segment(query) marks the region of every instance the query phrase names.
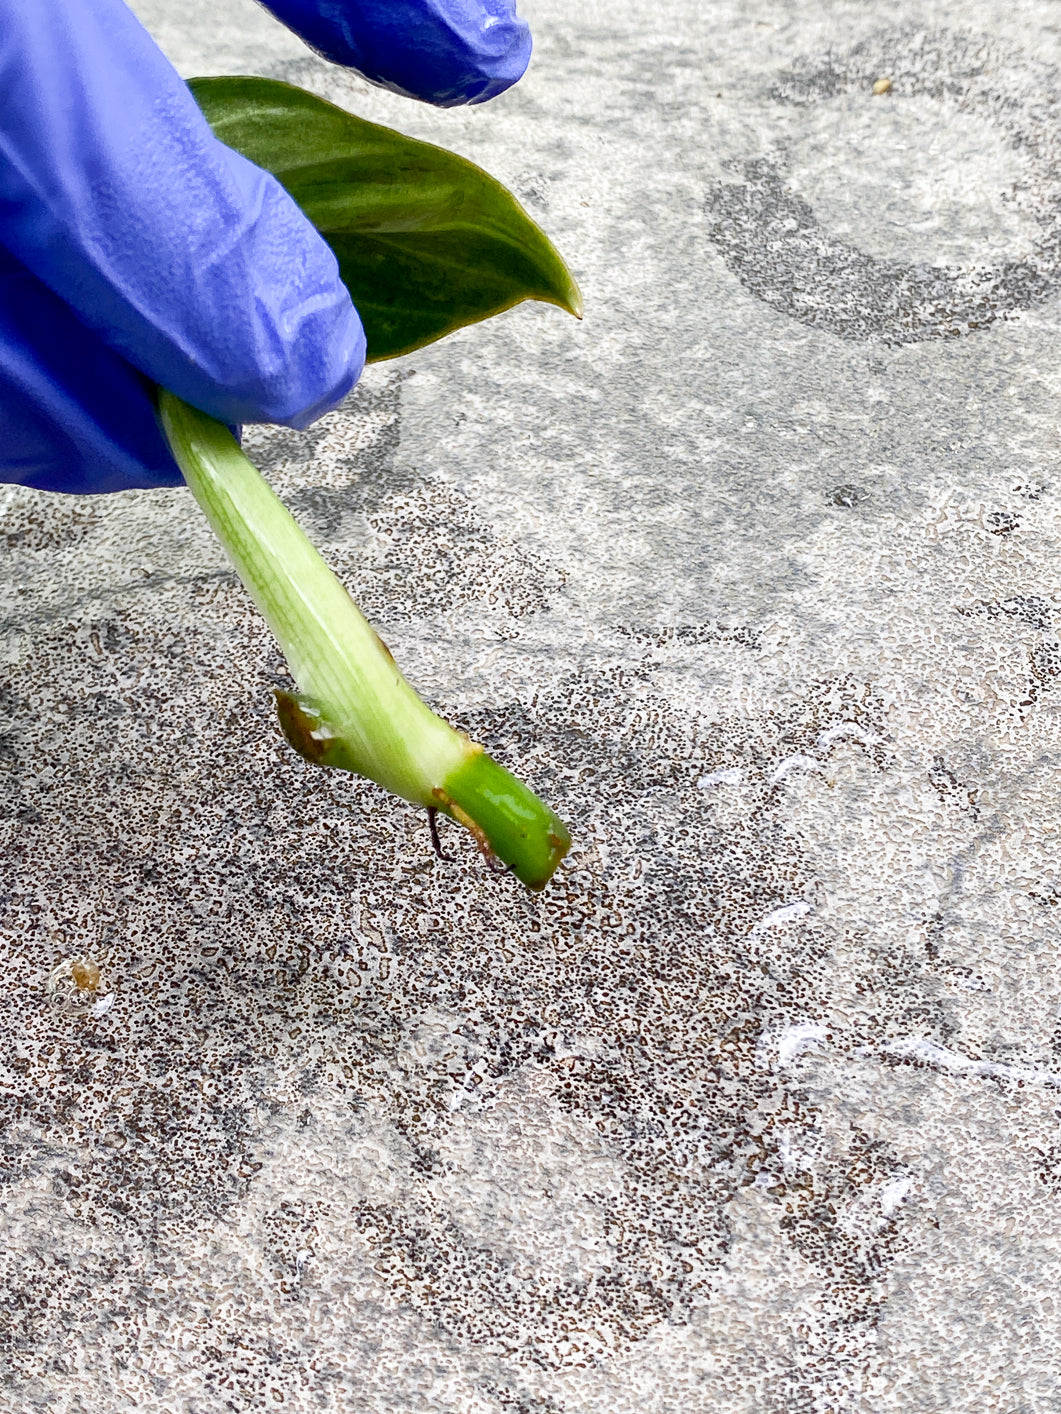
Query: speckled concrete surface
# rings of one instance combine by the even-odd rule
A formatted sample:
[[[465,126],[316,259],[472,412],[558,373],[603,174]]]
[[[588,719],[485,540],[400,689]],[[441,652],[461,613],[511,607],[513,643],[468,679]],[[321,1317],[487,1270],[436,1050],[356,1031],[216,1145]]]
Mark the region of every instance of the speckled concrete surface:
[[[462,1414],[1048,1413],[1061,1405],[1061,1004],[1058,768],[1061,667],[1061,304],[1061,33],[1054,4],[778,3],[526,0],[538,47],[529,80],[486,110],[437,113],[380,93],[318,61],[248,0],[138,0],[137,7],[184,72],[254,71],[294,79],[366,115],[464,151],[512,186],[569,257],[587,297],[584,324],[529,306],[370,375],[345,408],[306,434],[253,430],[248,445],[351,585],[420,689],[558,804],[577,835],[569,865],[540,899],[488,874],[452,831],[456,864],[434,859],[423,819],[371,786],[306,768],[278,738],[268,694],[284,667],[185,492],[70,500],[4,490],[0,523],[2,1084],[2,1410],[207,1414],[264,1409]]]

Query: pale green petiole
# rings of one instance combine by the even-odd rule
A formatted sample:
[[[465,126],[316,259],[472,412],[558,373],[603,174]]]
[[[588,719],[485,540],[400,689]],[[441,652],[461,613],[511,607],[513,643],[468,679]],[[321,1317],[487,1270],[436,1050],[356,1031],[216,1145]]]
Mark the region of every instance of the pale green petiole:
[[[448,725],[423,703],[396,667],[390,653],[285,507],[241,450],[226,427],[163,390],[158,403],[163,428],[188,485],[281,646],[302,695],[276,693],[281,726],[290,743],[311,762],[358,772],[412,803],[446,814],[469,828],[487,857],[502,860],[531,890],[543,888],[569,847],[571,837],[557,815],[478,746]]]

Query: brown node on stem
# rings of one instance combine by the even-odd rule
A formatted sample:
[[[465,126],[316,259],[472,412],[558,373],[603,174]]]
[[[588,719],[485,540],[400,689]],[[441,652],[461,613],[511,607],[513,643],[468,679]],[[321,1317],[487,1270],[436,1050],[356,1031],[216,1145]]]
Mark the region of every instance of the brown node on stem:
[[[326,741],[319,733],[320,719],[310,715],[301,699],[294,694],[281,689],[274,689],[274,695],[279,723],[286,740],[303,758],[314,764],[320,764],[326,749]]]
[[[311,701],[282,689],[274,689],[277,714],[283,735],[296,752],[312,764],[364,774],[348,744],[340,738]]]

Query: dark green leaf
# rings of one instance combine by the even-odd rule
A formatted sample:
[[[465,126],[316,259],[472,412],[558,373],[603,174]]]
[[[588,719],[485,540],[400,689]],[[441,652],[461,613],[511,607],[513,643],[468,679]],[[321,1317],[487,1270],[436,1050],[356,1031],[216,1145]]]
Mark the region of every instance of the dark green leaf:
[[[507,190],[475,165],[449,152],[353,116],[307,92],[279,81],[250,77],[192,79],[191,89],[218,138],[276,176],[331,246],[364,325],[370,360],[385,359],[418,348],[464,325],[479,321],[529,298],[552,303],[581,317],[581,297],[576,283],[553,245]]]

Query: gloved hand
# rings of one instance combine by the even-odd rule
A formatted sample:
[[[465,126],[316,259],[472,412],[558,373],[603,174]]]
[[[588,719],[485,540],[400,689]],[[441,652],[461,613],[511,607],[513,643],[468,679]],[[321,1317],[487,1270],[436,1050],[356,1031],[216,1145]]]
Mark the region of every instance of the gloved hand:
[[[444,106],[484,102],[504,91],[522,77],[531,56],[530,28],[515,15],[515,0],[258,0],[326,58],[357,70],[366,78],[396,92]]]
[[[186,87],[122,0],[0,0],[0,480],[77,493],[180,484],[181,477],[155,420],[154,382],[230,424],[262,420],[303,427],[341,400],[360,376],[365,354],[364,334],[328,248],[273,178],[215,140]],[[360,68],[374,81],[441,104],[484,100],[518,79],[530,51],[527,30],[513,18],[512,0],[270,0],[269,8],[332,58]]]

